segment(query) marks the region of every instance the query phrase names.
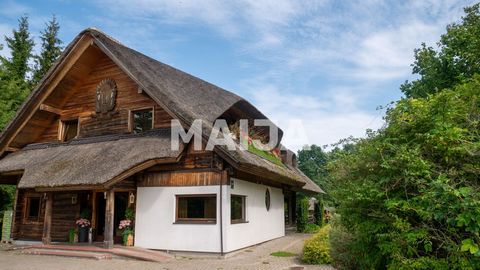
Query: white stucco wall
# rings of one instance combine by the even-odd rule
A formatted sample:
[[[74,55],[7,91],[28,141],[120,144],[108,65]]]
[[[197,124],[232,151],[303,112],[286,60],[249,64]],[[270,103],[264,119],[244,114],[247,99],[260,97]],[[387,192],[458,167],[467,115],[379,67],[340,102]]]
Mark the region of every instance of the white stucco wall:
[[[219,193],[219,186],[198,186],[196,187],[139,187],[137,190],[137,199],[135,229],[135,246],[153,249],[185,251],[212,252],[220,252],[220,236],[219,213],[220,198]],[[174,224],[175,220],[175,205],[176,201],[175,196],[183,194],[217,194],[217,224]],[[223,186],[225,194],[227,186]]]
[[[138,187],[137,192],[137,197],[135,229],[135,246],[153,249],[185,251],[212,252],[221,252],[220,237],[220,203],[219,186],[197,186],[195,187]],[[271,198],[270,211],[265,210],[265,193],[267,186],[240,180],[234,178],[235,184],[232,190],[229,185],[222,185],[223,213],[223,247],[225,253],[243,248],[283,236],[285,231],[284,224],[284,197],[281,189],[269,187]],[[217,224],[175,224],[175,195],[182,194],[217,194]],[[249,223],[230,224],[230,194],[246,196],[246,218]]]
[[[265,202],[265,194],[267,186],[244,181],[237,179],[232,179],[235,181],[233,190],[228,185],[227,194],[225,197],[224,210],[224,226],[225,230],[224,237],[224,251],[229,252],[280,237],[285,235],[284,214],[284,196],[282,190],[277,188],[269,187],[271,199],[270,211],[266,211]],[[246,219],[248,223],[231,224],[230,219],[230,194],[238,195],[242,195],[246,196]]]

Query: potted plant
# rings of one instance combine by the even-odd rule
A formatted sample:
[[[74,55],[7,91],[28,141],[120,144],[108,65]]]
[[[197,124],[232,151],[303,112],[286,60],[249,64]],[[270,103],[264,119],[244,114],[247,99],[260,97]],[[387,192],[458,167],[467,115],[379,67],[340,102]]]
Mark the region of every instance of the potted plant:
[[[88,242],[88,238],[90,226],[91,224],[89,220],[90,212],[88,209],[84,209],[81,213],[81,218],[75,221],[78,228],[78,242]]]
[[[123,245],[128,246],[133,246],[133,223],[134,213],[132,209],[131,208],[127,208],[125,212],[125,220],[121,220],[119,226],[119,230],[123,230],[122,235]]]

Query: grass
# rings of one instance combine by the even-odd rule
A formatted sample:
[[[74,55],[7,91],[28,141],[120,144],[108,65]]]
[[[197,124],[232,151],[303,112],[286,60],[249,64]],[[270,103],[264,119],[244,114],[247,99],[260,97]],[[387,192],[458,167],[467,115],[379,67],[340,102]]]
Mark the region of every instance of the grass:
[[[286,166],[282,163],[281,159],[278,158],[269,152],[258,149],[252,145],[249,145],[247,150],[253,153],[270,161],[275,164],[283,167]]]
[[[293,257],[298,255],[290,252],[282,251],[276,251],[278,252],[274,252],[270,254],[271,256],[280,257]]]

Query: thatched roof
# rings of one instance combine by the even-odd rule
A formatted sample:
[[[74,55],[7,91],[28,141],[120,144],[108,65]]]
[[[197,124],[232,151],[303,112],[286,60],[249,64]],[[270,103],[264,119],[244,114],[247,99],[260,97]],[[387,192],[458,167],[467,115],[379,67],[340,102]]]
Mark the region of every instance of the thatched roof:
[[[48,80],[57,73],[60,65],[68,56],[82,37],[89,35],[94,38],[94,43],[105,53],[127,74],[138,84],[140,88],[167,111],[183,122],[186,126],[190,126],[195,119],[202,119],[204,128],[203,133],[206,138],[210,134],[214,121],[231,108],[237,104],[242,104],[242,109],[248,111],[254,118],[269,119],[247,101],[235,94],[151,58],[141,53],[127,47],[100,31],[90,28],[83,31],[68,45],[60,58],[41,81],[20,109],[16,116],[0,136],[0,156],[4,150],[7,140],[14,130],[18,128],[25,119],[26,112],[35,108],[35,101],[42,91]],[[280,182],[301,187],[308,184],[304,177],[295,170],[274,164],[260,157],[246,151],[228,151],[218,146],[215,150],[229,161],[236,169],[266,171],[272,174],[271,178]],[[8,155],[5,160],[12,163],[13,157],[22,155],[28,160],[34,159],[26,156],[34,154],[23,150],[18,153]],[[158,147],[162,148],[166,146],[170,147],[170,143]],[[280,129],[279,135],[281,139],[283,133]],[[28,169],[32,174],[37,173]],[[16,158],[20,163],[21,158]],[[33,160],[31,164],[36,164]]]
[[[18,188],[48,188],[86,185],[95,186],[106,185],[111,180],[132,168],[150,161],[159,162],[178,158],[182,151],[171,151],[169,134],[149,136],[117,137],[105,136],[93,139],[79,139],[66,144],[50,143],[31,145],[0,160],[0,174],[18,171],[24,171],[18,184]]]

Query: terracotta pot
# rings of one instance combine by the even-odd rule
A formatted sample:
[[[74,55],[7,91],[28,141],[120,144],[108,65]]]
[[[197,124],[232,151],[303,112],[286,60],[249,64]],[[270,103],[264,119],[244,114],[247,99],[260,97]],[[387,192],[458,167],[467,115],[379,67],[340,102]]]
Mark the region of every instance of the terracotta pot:
[[[134,239],[133,234],[129,234],[127,238],[126,246],[133,246],[134,242]]]

